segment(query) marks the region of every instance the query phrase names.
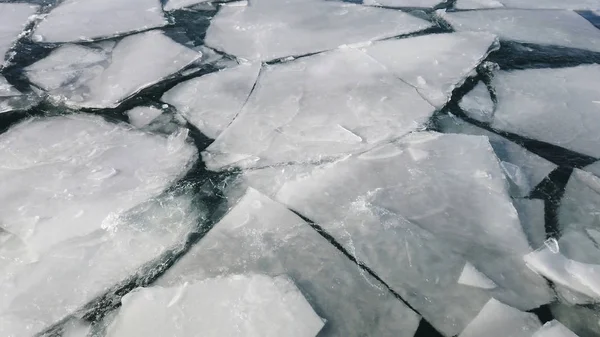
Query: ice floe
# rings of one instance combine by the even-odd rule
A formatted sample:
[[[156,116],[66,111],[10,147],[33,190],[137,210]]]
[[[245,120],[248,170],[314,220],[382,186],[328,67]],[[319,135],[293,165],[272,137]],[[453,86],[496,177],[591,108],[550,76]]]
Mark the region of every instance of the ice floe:
[[[5,64],[6,54],[23,31],[31,16],[37,12],[37,6],[23,3],[0,3],[0,70]]]
[[[553,320],[548,322],[542,326],[539,330],[534,333],[532,337],[579,337],[567,328],[557,320]]]
[[[491,299],[484,307],[474,320],[460,333],[459,337],[479,337],[483,336],[496,337],[531,337],[541,326],[539,319],[533,314],[520,311],[500,302],[495,299]]]

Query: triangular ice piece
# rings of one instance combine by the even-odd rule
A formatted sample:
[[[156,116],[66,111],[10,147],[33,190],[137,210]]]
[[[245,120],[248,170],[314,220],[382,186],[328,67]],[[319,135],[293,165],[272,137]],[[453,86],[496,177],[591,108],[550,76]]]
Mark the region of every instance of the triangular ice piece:
[[[459,284],[486,289],[492,289],[497,287],[497,285],[485,275],[475,268],[472,264],[467,262],[465,265],[458,281]]]

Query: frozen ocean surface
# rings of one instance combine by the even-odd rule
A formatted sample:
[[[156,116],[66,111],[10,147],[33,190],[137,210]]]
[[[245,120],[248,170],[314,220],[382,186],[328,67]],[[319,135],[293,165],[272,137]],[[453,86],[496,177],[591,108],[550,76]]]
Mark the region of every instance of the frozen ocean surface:
[[[593,0],[0,0],[0,337],[267,337],[600,337],[600,1]]]

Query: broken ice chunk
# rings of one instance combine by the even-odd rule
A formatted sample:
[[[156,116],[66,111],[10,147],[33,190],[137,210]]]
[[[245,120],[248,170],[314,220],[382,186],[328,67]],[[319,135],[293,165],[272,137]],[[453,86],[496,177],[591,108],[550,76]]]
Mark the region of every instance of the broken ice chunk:
[[[449,116],[445,116],[438,119],[438,124],[443,132],[452,133],[461,133],[487,136],[496,154],[503,164],[502,168],[509,178],[511,195],[518,197],[527,197],[533,189],[557,167],[555,164],[530,152],[524,148],[499,135],[476,126],[458,118]]]
[[[568,182],[560,205],[558,217],[560,229],[564,231],[566,228],[595,229],[600,229],[600,178],[588,172],[577,169],[574,169]]]
[[[493,8],[497,8],[504,7],[502,3],[496,0],[457,0],[453,8],[460,9],[476,9]]]
[[[157,281],[158,286],[173,286],[223,275],[247,273],[259,273],[273,276],[286,274],[297,285],[318,315],[324,319],[326,324],[319,336],[388,336],[413,337],[419,323],[419,317],[391,294],[384,286],[356,265],[299,217],[289,210],[250,188],[240,200],[218,224],[176,264]]]
[[[459,337],[479,337],[483,336],[494,337],[530,337],[542,326],[535,314],[523,312],[500,302],[492,298],[485,306],[473,321],[460,333]]]
[[[442,107],[450,98],[453,89],[461,84],[475,68],[488,54],[495,46],[496,37],[490,34],[465,32],[461,33],[435,34],[403,39],[395,39],[379,42],[364,48],[365,52],[382,64],[393,74],[416,88],[425,99],[438,108]]]
[[[164,7],[165,12],[166,11],[171,11],[183,8],[210,1],[211,0],[168,0]]]
[[[444,1],[440,0],[364,0],[363,3],[365,5],[371,5],[391,7],[401,8],[406,7],[426,7],[430,8],[435,6]]]
[[[106,108],[115,107],[123,100],[145,88],[179,71],[195,60],[201,57],[201,54],[178,44],[157,30],[124,37],[112,48],[108,50],[91,46],[65,45],[55,50],[47,57],[26,68],[27,77],[35,84],[57,98],[64,99],[67,105],[88,108]]]
[[[155,119],[162,114],[162,110],[152,107],[148,107],[140,106],[142,107],[137,107],[130,110],[125,113],[128,115],[130,124],[131,124],[137,128],[142,128],[148,125]]]
[[[233,164],[242,167],[261,166],[292,162],[312,162],[338,158],[351,153],[372,147],[377,143],[394,139],[418,128],[430,117],[434,110],[413,88],[391,74],[380,64],[357,49],[345,48],[280,64],[265,66],[251,95],[237,118],[202,154],[209,170],[217,170]]]
[[[176,107],[179,112],[205,135],[214,139],[230,124],[240,111],[247,100],[253,87],[256,83],[260,68],[260,63],[244,64],[189,80],[179,84],[164,94],[161,100]]]
[[[474,267],[471,263],[467,262],[465,265],[458,281],[459,284],[463,284],[469,286],[476,287],[484,289],[492,289],[498,287],[495,283],[482,273]]]
[[[545,208],[543,200],[535,199],[517,199],[513,201],[518,214],[523,228],[529,240],[531,246],[537,249],[543,245],[546,239],[545,222]]]
[[[557,320],[552,320],[552,321],[545,323],[538,331],[534,333],[532,337],[579,337],[574,333],[567,328]]]
[[[411,33],[431,27],[431,23],[402,12],[333,1],[255,1],[249,6],[226,6],[221,8],[216,16],[212,19],[206,35],[206,45],[247,60],[266,61],[291,56],[303,55],[333,49],[341,45],[361,43]]]
[[[494,109],[494,103],[491,98],[490,94],[485,83],[480,81],[473,90],[472,90],[463,97],[459,103],[460,108],[464,111],[467,116],[476,120],[487,123],[492,121]]]
[[[293,282],[284,276],[272,277],[261,275],[234,275],[203,280],[177,287],[160,287],[138,288],[122,298],[123,307],[108,330],[107,337],[146,337],[159,336],[188,337],[197,336],[198,332],[207,337],[235,336],[258,337],[277,337],[281,336],[300,337],[314,337],[325,324],[314,311]]]
[[[540,10],[493,9],[489,10],[450,12],[439,11],[440,15],[446,20],[458,31],[476,31],[497,34],[501,40],[511,40],[519,42],[558,46],[583,49],[600,52],[600,31],[584,18],[572,11]],[[538,81],[535,83],[553,83],[553,81],[547,82]],[[547,86],[539,86],[544,89]]]
[[[34,38],[46,42],[65,42],[86,41],[110,37],[163,26],[168,24],[162,13],[160,0],[129,0],[125,1],[119,0],[67,0],[62,2],[46,16],[44,20],[38,25],[34,33]]]
[[[7,97],[18,96],[22,94],[12,86],[4,77],[0,75],[0,99]]]
[[[37,12],[38,7],[23,3],[0,3],[0,70],[5,64],[6,54],[12,46],[24,29],[30,17]]]

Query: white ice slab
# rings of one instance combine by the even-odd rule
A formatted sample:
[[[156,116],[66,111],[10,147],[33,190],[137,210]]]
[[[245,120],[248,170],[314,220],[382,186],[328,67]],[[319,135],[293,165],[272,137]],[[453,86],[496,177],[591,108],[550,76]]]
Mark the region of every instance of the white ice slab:
[[[369,148],[378,143],[399,137],[422,126],[434,111],[434,107],[428,103],[410,86],[391,74],[380,64],[359,50],[351,48],[345,48],[280,64],[264,66],[254,90],[236,120],[202,153],[209,169],[216,170],[232,165],[244,167],[268,165],[291,162],[307,162],[338,158],[349,153]]]
[[[495,283],[482,273],[478,270],[470,263],[467,262],[465,265],[458,281],[459,284],[486,289],[492,289],[498,287]]]
[[[33,83],[46,91],[55,98],[64,100],[66,104],[74,107],[97,108],[105,108],[116,107],[121,101],[147,87],[177,72],[192,62],[201,57],[201,54],[178,44],[158,31],[150,31],[122,38],[114,47],[102,45],[86,47],[75,45],[65,45],[55,50],[47,57],[26,68],[27,76]]]
[[[496,8],[500,8],[504,6],[500,1],[494,0],[457,0],[453,8],[460,9],[479,9]]]
[[[245,64],[189,80],[179,84],[164,94],[161,100],[176,107],[177,111],[183,115],[187,120],[207,136],[214,139],[227,127],[240,112],[246,102],[257,79],[260,69],[260,63]]]
[[[561,0],[539,0],[535,1],[525,0],[499,0],[507,7],[513,8],[534,9],[569,9],[573,10],[600,9],[600,3],[595,0],[571,0],[567,1]]]
[[[472,322],[460,333],[459,337],[479,337],[483,336],[494,337],[530,337],[542,326],[535,314],[523,312],[509,306],[500,302],[495,299],[491,299]]]
[[[523,10],[496,9],[492,10],[452,12],[439,11],[440,15],[446,20],[458,31],[476,31],[497,34],[501,40],[512,40],[520,42],[577,48],[600,52],[600,31],[588,21],[576,13],[571,11],[541,10]]]
[[[155,119],[162,114],[162,110],[154,107],[139,106],[141,107],[136,107],[126,112],[129,119],[130,124],[131,124],[137,128],[142,128],[148,125]]]
[[[358,267],[300,218],[284,207],[251,188],[218,224],[176,264],[156,282],[161,286],[174,286],[223,275],[250,273],[259,273],[273,276],[288,275],[295,283],[318,315],[327,321],[321,336],[388,336],[413,337],[419,323],[419,317],[395,297],[377,281]]]
[[[65,0],[54,9],[50,13],[36,28],[33,38],[40,41],[49,42],[65,42],[86,41],[111,37],[167,25],[167,20],[164,18],[159,0]]]
[[[223,6],[212,20],[205,39],[208,46],[247,60],[265,61],[290,56],[303,55],[333,49],[341,45],[367,42],[414,32],[431,27],[431,23],[402,12],[352,4],[335,1],[266,1],[254,1],[248,6]]]
[[[555,164],[530,152],[524,148],[499,135],[478,127],[458,118],[452,117],[443,117],[437,120],[442,131],[449,133],[461,133],[475,135],[480,135],[488,137],[495,152],[501,162],[501,166],[505,174],[509,179],[511,195],[518,197],[527,197],[533,189],[557,167]]]
[[[382,41],[364,48],[366,53],[381,63],[392,73],[416,88],[422,96],[439,109],[449,100],[453,89],[463,83],[466,78],[471,74],[479,63],[495,48],[496,37],[490,34],[465,32],[467,33],[434,34],[411,38]]]
[[[38,7],[29,4],[21,3],[0,3],[0,69],[4,66],[6,54],[23,31],[31,16],[36,13]]]
[[[531,247],[535,249],[540,248],[544,243],[546,239],[545,220],[545,208],[544,201],[539,199],[515,199],[514,204],[519,216],[523,229],[527,236]]]
[[[491,98],[490,94],[485,83],[480,81],[474,88],[463,97],[459,103],[460,108],[464,111],[467,116],[481,122],[487,123],[492,121],[495,105]]]
[[[408,8],[418,7],[422,7],[431,8],[439,4],[444,1],[438,0],[363,0],[363,4],[366,5],[382,6],[399,8],[410,7]]]
[[[469,323],[488,299],[490,293],[477,288],[460,286],[457,281],[467,260],[499,286],[491,294],[522,310],[528,310],[550,301],[551,295],[543,279],[530,271],[523,262],[521,252],[530,252],[529,245],[520,225],[517,214],[508,196],[506,182],[495,155],[486,138],[461,135],[444,135],[433,133],[413,133],[398,141],[346,159],[284,184],[276,198],[320,225],[349,251],[368,266],[414,307],[437,329],[448,336],[456,335]],[[467,153],[470,160],[463,159]]]
[[[166,11],[171,11],[195,5],[201,3],[208,2],[211,0],[168,0],[164,7],[165,12]]]
[[[533,69],[508,72],[504,71],[496,74],[492,83],[496,91],[498,102],[492,126],[498,129],[507,131],[562,147],[591,156],[600,157],[600,124],[596,123],[600,115],[600,69],[600,65],[584,65],[571,68],[553,69]],[[546,85],[540,86],[540,82]]]
[[[560,205],[558,217],[560,227],[563,231],[567,228],[579,228],[584,229],[589,228],[598,230],[600,227],[600,178],[588,172],[577,169],[575,169],[572,174],[568,182]]]
[[[290,279],[284,276],[273,277],[256,275],[235,275],[210,279],[175,287],[160,287],[138,288],[122,298],[123,305],[113,324],[108,328],[107,337],[149,337],[156,336],[189,337],[201,335],[208,337],[235,336],[260,337],[315,337],[325,324],[311,307],[302,294]]]
[[[557,320],[552,320],[552,321],[545,323],[538,331],[534,333],[532,337],[579,337],[567,328]]]

